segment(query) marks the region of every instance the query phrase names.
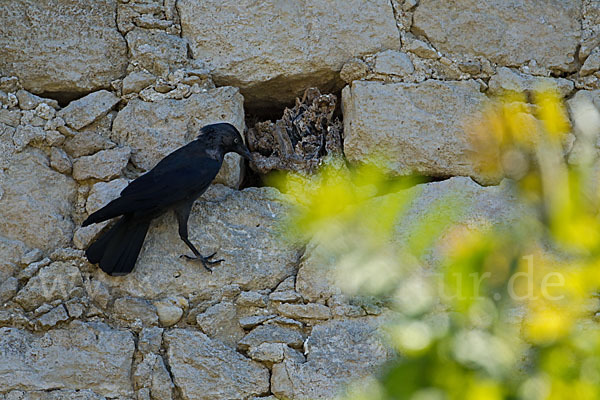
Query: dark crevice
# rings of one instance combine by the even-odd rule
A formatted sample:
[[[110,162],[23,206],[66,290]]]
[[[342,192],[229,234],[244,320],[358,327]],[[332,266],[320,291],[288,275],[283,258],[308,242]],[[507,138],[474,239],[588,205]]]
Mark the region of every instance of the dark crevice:
[[[98,87],[98,89],[87,92],[62,91],[58,91],[35,93],[39,96],[45,98],[53,99],[57,101],[60,107],[65,107],[71,102],[75,100],[79,99],[93,92],[102,89]]]

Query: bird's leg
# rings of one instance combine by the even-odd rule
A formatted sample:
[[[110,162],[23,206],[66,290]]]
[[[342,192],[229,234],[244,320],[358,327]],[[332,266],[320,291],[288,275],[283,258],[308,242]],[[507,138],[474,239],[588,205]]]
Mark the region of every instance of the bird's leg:
[[[211,260],[216,254],[216,252],[206,257],[202,256],[201,254],[195,247],[188,238],[188,229],[187,224],[189,216],[191,209],[191,204],[190,204],[183,207],[175,209],[175,212],[177,216],[179,228],[179,235],[182,240],[191,250],[194,254],[194,257],[186,255],[185,254],[181,256],[189,260],[195,260],[200,261],[206,270],[213,272],[209,265],[217,264],[225,260],[222,259],[216,260]]]

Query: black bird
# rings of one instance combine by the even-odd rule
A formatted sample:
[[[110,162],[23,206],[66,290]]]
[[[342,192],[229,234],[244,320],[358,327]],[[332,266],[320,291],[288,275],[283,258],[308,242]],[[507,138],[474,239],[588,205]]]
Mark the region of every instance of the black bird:
[[[235,152],[248,159],[252,158],[237,129],[227,122],[203,126],[197,139],[167,155],[151,170],[133,181],[120,193],[120,197],[112,201],[101,209],[93,213],[81,225],[86,226],[120,216],[118,221],[86,250],[86,255],[90,263],[95,264],[99,263],[100,268],[109,275],[125,275],[133,270],[151,221],[169,210],[174,210],[178,221],[180,237],[193,253],[195,257],[181,256],[194,260],[199,260],[207,270],[212,271],[208,266],[224,260],[210,261],[216,253],[204,258],[188,238],[188,219],[194,201],[203,194],[219,171],[226,153]]]

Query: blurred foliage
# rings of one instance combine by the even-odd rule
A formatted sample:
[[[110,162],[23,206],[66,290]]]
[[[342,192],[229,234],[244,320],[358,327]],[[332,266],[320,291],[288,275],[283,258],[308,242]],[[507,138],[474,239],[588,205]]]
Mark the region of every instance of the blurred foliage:
[[[541,87],[532,97],[515,92],[488,104],[480,116],[475,116],[467,131],[475,151],[472,162],[491,176],[505,175],[511,179],[501,186],[516,198],[525,215],[509,227],[477,229],[456,223],[471,206],[459,197],[446,195],[430,204],[415,224],[406,217],[423,187],[416,178],[392,181],[370,164],[349,171],[342,160],[330,158],[316,175],[288,174],[276,183],[296,200],[295,213],[289,223],[298,231],[318,244],[339,285],[350,295],[376,295],[384,298],[391,311],[383,334],[399,355],[378,374],[355,385],[346,398],[357,400],[398,399],[422,400],[469,399],[485,400],[508,399],[600,399],[600,331],[593,317],[598,300],[593,298],[600,286],[600,191],[596,145],[600,130],[600,115],[590,102],[572,103],[571,117],[554,89]],[[573,133],[577,138],[577,152],[567,164],[564,149]],[[434,269],[425,267],[425,256],[432,248],[440,254]],[[396,240],[400,230],[406,240]]]

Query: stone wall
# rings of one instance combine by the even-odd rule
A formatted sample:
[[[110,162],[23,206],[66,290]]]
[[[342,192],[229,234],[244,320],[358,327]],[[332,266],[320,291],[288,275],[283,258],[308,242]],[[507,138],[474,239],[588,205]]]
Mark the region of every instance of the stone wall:
[[[245,170],[238,156],[230,156],[212,188],[196,203],[190,221],[190,237],[206,253],[217,249],[224,260],[211,274],[178,257],[187,250],[177,236],[175,218],[167,214],[152,224],[135,271],[126,277],[111,278],[86,262],[82,252],[106,225],[80,228],[83,219],[115,197],[129,181],[153,166],[160,158],[193,138],[201,125],[225,120],[244,130],[247,113],[280,111],[310,86],[341,94],[344,124],[344,154],[351,163],[383,158],[391,176],[414,172],[446,180],[425,185],[411,208],[410,218],[418,222],[423,207],[450,192],[472,202],[470,213],[453,222],[469,225],[510,223],[513,200],[503,195],[502,186],[479,186],[500,183],[501,175],[490,176],[474,163],[464,124],[490,97],[511,90],[531,91],[537,84],[554,83],[564,97],[588,97],[600,108],[600,2],[593,0],[390,0],[239,1],[163,0],[54,0],[48,1],[10,0],[0,6],[0,352],[0,399],[331,399],[344,384],[366,375],[393,356],[376,329],[389,315],[377,301],[345,297],[329,279],[318,256],[318,244],[283,241],[280,222],[290,208],[289,199],[270,187],[238,189]],[[571,161],[576,162],[577,137],[571,137],[564,145]],[[435,253],[421,262],[435,265]]]

